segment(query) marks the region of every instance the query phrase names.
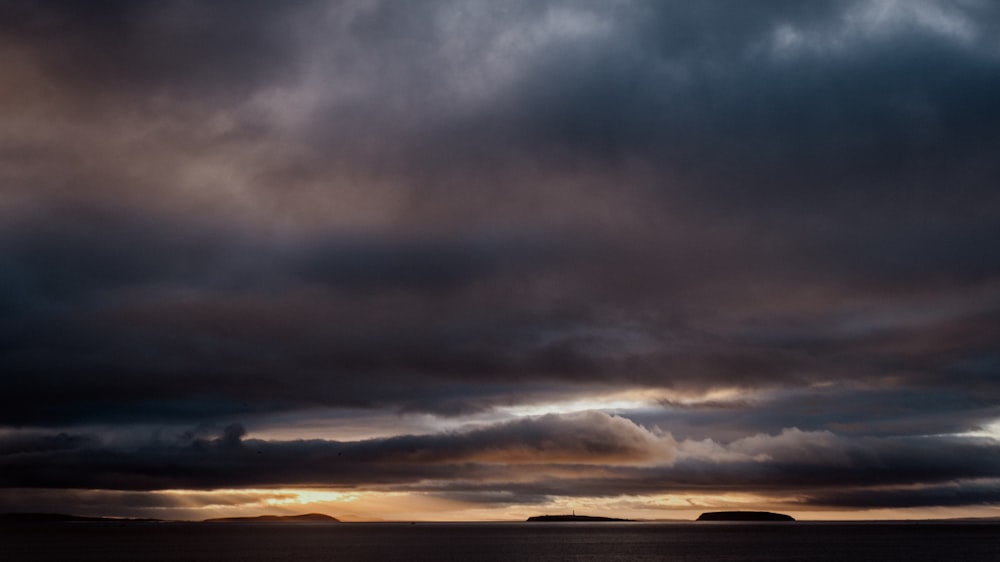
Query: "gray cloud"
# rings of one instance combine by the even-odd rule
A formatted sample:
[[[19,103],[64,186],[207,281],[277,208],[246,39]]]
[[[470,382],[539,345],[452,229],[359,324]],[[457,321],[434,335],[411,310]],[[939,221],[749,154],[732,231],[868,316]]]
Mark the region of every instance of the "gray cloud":
[[[869,496],[873,507],[879,499],[905,495],[901,486],[918,486],[929,494],[912,505],[932,505],[930,498],[961,481],[974,482],[954,494],[968,505],[992,501],[989,495],[975,496],[977,479],[995,479],[1000,466],[1000,450],[994,440],[952,437],[847,437],[828,432],[807,432],[792,428],[773,435],[759,434],[724,443],[672,439],[671,435],[654,433],[626,419],[593,412],[566,416],[549,415],[442,434],[401,436],[351,442],[322,441],[266,441],[244,438],[243,427],[231,424],[214,437],[191,433],[160,437],[126,447],[103,444],[95,436],[19,436],[4,442],[3,486],[18,487],[136,490],[199,489],[240,486],[318,486],[457,494],[500,503],[517,503],[519,497],[705,493],[743,491],[782,496],[801,495],[806,503],[841,507]],[[941,505],[961,505],[957,498]],[[903,505],[899,497],[886,505]]]
[[[1000,490],[996,481],[953,484],[913,489],[909,488],[862,490],[849,490],[811,496],[808,500],[816,505],[851,508],[877,508],[894,507],[898,508],[943,506],[1000,505]]]
[[[549,415],[445,434],[395,437],[353,442],[339,442],[318,440],[281,442],[244,439],[245,429],[237,424],[226,426],[218,437],[210,438],[189,431],[173,437],[160,436],[126,448],[101,443],[95,435],[16,435],[0,441],[5,475],[1,485],[11,487],[53,487],[146,490],[178,488],[201,489],[230,485],[251,486],[271,486],[280,484],[357,486],[412,482],[427,479],[443,479],[459,466],[469,475],[495,473],[497,465],[512,466],[556,464],[645,464],[670,461],[674,450],[671,438],[658,436],[624,418],[594,412],[565,416]]]

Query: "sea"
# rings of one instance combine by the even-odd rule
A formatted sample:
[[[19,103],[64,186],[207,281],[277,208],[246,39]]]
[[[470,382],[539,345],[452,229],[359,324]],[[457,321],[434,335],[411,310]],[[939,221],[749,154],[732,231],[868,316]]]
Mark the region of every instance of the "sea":
[[[43,523],[0,526],[0,560],[7,562],[34,561],[290,562],[481,561],[511,562],[762,561],[1000,561],[1000,523],[960,522],[883,523],[801,522],[783,523],[682,522],[546,523],[349,523],[327,525],[287,524],[87,523]]]

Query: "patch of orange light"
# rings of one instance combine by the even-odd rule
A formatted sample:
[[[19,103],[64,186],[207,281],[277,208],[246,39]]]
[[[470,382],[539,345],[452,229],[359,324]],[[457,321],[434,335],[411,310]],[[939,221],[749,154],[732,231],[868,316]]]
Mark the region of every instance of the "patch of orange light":
[[[321,490],[276,490],[276,492],[289,495],[288,497],[276,498],[270,498],[264,501],[267,505],[272,505],[305,504],[314,503],[347,503],[356,501],[363,495],[359,492],[341,492]]]
[[[537,416],[547,414],[564,414],[595,410],[611,412],[629,410],[638,410],[662,407],[663,404],[694,405],[707,402],[718,403],[732,402],[752,398],[751,393],[744,389],[734,388],[718,388],[703,392],[681,392],[662,389],[634,389],[598,395],[585,395],[564,400],[516,405],[498,408],[499,412],[514,416]]]

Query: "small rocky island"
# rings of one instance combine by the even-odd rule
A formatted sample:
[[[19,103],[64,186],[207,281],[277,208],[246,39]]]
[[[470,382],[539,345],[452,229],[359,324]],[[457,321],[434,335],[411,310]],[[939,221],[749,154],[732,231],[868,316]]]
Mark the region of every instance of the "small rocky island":
[[[738,521],[747,522],[770,521],[795,521],[795,519],[789,515],[769,512],[747,511],[725,511],[721,512],[708,512],[701,514],[696,521]]]
[[[626,519],[606,517],[569,514],[570,515],[545,515],[529,517],[526,522],[627,522],[632,520]]]
[[[338,523],[340,520],[325,514],[313,513],[290,516],[265,515],[252,517],[232,517],[207,519],[203,522],[210,523]]]

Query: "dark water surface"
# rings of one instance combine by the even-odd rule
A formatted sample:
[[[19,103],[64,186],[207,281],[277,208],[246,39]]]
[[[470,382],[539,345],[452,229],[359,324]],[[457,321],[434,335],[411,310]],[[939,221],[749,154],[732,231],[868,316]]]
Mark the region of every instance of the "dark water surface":
[[[975,523],[882,523],[858,524],[797,522],[793,523],[546,523],[391,524],[285,525],[222,524],[129,524],[122,526],[98,523],[14,525],[0,527],[0,561],[216,561],[220,562],[405,561],[678,561],[781,561],[804,560],[835,561],[1000,561],[1000,525]]]

